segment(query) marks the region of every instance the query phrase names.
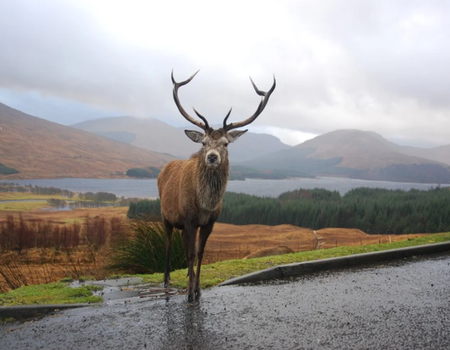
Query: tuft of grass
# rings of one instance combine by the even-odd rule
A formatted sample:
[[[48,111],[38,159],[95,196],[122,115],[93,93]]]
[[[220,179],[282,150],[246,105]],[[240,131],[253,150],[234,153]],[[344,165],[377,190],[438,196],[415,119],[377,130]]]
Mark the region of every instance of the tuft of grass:
[[[146,273],[163,272],[165,268],[166,250],[166,234],[163,223],[159,221],[139,219],[134,221],[131,225],[132,234],[119,241],[114,245],[111,260],[112,262],[106,267],[111,270],[118,270],[130,273]],[[171,271],[187,267],[187,263],[184,250],[182,237],[180,231],[174,230],[172,237],[172,246],[170,258]]]
[[[103,289],[103,287],[90,285],[74,288],[70,287],[67,283],[60,282],[56,283],[27,286],[19,288],[0,295],[0,306],[26,305],[35,304],[60,304],[83,303],[97,303],[102,301],[102,297],[93,295],[93,291],[98,291]]]
[[[268,268],[281,265],[337,257],[402,248],[441,242],[450,241],[450,232],[435,234],[403,241],[362,246],[348,246],[302,252],[290,254],[250,259],[241,259],[217,262],[213,264],[202,266],[200,283],[202,288],[212,287],[229,279]],[[171,283],[172,287],[187,288],[187,279],[186,277],[187,269],[174,271],[171,275]],[[142,275],[143,282],[163,283],[163,274],[159,273],[149,275]]]

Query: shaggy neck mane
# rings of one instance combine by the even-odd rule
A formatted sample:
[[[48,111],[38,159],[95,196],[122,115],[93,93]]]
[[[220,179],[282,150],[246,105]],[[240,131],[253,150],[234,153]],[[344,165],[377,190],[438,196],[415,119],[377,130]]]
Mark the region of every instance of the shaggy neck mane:
[[[228,159],[223,160],[216,168],[211,168],[205,165],[203,161],[202,156],[197,154],[195,158],[197,158],[198,181],[197,186],[197,191],[200,207],[209,210],[216,210],[221,201],[225,191],[229,175],[229,164]]]

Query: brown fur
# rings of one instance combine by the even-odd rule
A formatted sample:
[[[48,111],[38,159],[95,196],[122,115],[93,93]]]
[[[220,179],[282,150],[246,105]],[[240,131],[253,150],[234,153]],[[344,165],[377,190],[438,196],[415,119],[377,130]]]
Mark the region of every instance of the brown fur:
[[[207,223],[209,218],[217,219],[221,211],[222,203],[222,198],[226,188],[229,174],[229,167],[227,163],[218,169],[208,169],[206,165],[199,159],[199,152],[191,157],[189,160],[176,160],[169,163],[163,168],[158,178],[158,183],[159,195],[161,199],[161,207],[163,218],[168,220],[175,227],[183,230],[185,218],[195,219],[197,216],[199,226],[203,226]],[[197,214],[203,212],[203,216]]]

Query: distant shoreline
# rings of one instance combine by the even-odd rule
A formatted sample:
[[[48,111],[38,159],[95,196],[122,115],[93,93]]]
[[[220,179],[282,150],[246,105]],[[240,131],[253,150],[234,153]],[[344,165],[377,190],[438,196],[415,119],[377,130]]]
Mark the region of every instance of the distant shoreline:
[[[316,178],[292,178],[280,180],[260,179],[247,179],[244,181],[229,181],[227,188],[227,192],[233,192],[261,196],[276,197],[285,192],[297,189],[307,189],[322,188],[333,191],[338,191],[342,195],[355,188],[362,187],[408,190],[413,189],[426,190],[440,186],[443,187],[450,187],[450,184],[415,183],[380,181],[374,181],[333,177],[318,177]],[[17,183],[21,185],[29,185],[45,187],[54,187],[67,190],[74,192],[106,192],[115,194],[117,197],[134,198],[159,198],[156,179],[119,178],[56,178],[54,179],[34,179],[0,180],[0,182]]]

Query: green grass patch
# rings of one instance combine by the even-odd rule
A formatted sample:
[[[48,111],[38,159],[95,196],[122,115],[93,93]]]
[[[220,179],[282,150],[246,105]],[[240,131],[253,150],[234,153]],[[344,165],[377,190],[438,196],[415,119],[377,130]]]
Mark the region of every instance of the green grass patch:
[[[68,198],[69,197],[58,195],[35,194],[31,193],[11,192],[1,192],[0,195],[0,201],[3,200],[41,200],[45,201],[52,198],[57,199],[67,200]]]
[[[30,211],[40,209],[48,206],[47,200],[52,199],[56,199],[67,200],[68,198],[63,196],[57,195],[34,194],[30,193],[10,192],[0,193],[0,207],[0,211]],[[15,202],[2,203],[1,201],[19,201]],[[32,202],[20,202],[25,200],[35,200]]]
[[[217,262],[217,263],[202,266],[201,275],[201,287],[206,288],[214,286],[226,280],[275,266],[294,263],[344,256],[402,248],[434,243],[450,241],[450,232],[445,233],[433,234],[423,237],[411,239],[405,241],[361,246],[349,246],[303,252],[274,256],[242,260],[242,259]],[[175,271],[171,273],[171,285],[175,287],[186,288],[188,280],[186,277],[187,269]],[[150,275],[142,275],[144,282],[163,283],[163,273],[157,273]]]
[[[0,211],[30,211],[42,208],[47,206],[47,202],[44,200],[40,201],[32,202],[19,202],[21,201],[16,202],[0,203]]]
[[[26,305],[37,304],[61,304],[84,303],[97,303],[102,301],[102,297],[93,295],[94,290],[95,291],[103,290],[103,287],[90,285],[75,288],[69,287],[68,283],[60,282],[56,283],[26,286],[16,289],[0,295],[0,306]]]

